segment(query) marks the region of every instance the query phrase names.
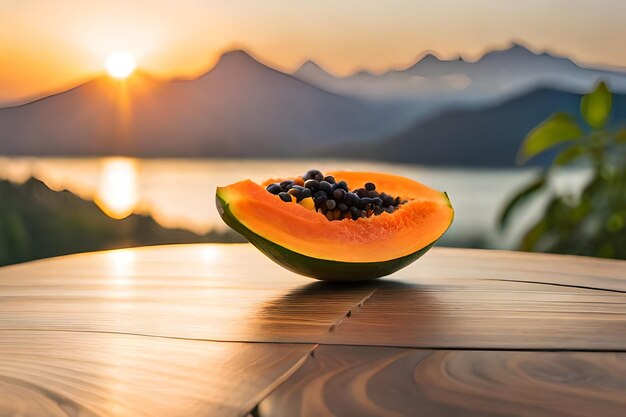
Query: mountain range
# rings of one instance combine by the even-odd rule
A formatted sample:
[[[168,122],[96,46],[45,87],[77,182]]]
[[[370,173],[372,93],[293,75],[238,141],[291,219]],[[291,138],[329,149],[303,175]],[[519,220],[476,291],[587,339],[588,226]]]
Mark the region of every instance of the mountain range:
[[[547,86],[575,92],[584,92],[592,88],[594,83],[599,79],[605,80],[617,91],[626,91],[626,72],[601,68],[583,67],[567,58],[544,52],[536,53],[519,43],[514,43],[505,49],[490,51],[474,62],[467,61],[460,57],[452,59],[440,59],[432,53],[426,53],[413,64],[403,69],[392,69],[377,75],[364,70],[345,77],[338,77],[331,74],[312,61],[307,61],[293,73],[296,77],[325,89],[345,95],[385,100],[401,98],[406,100],[419,102],[428,97],[438,102],[475,102],[479,100],[490,100],[525,92],[538,86]]]
[[[561,110],[577,113],[580,93],[589,90],[598,79],[606,80],[614,91],[626,91],[626,72],[580,66],[566,58],[546,53],[535,53],[518,43],[507,49],[489,52],[473,63],[460,58],[444,60],[428,53],[408,68],[390,70],[378,75],[364,70],[347,77],[335,77],[310,60],[291,75],[268,67],[244,51],[236,50],[223,54],[216,66],[200,77],[190,80],[162,80],[140,71],[122,82],[104,75],[67,91],[18,106],[0,108],[0,155],[125,155],[151,157],[307,157],[324,156],[373,159],[428,164],[507,166],[511,164],[521,140],[532,127],[554,111]],[[623,96],[615,95],[616,111],[626,117],[621,106]]]
[[[564,111],[576,116],[583,125],[580,113],[580,100],[583,95],[549,88],[540,88],[503,102],[476,108],[460,108],[442,112],[422,120],[388,139],[358,147],[345,146],[330,150],[328,156],[349,151],[353,158],[427,165],[470,166],[475,167],[516,167],[516,158],[520,144],[529,131],[556,111]],[[613,94],[613,114],[608,126],[626,126],[626,94]],[[548,162],[544,155],[530,162],[536,165],[542,165]]]
[[[406,120],[396,105],[374,103],[329,92],[262,64],[242,50],[225,53],[213,69],[195,80],[160,80],[139,71],[123,82],[104,75],[68,91],[22,105],[0,109],[0,154],[79,155],[121,154],[143,156],[274,156],[303,154],[318,147],[358,138],[365,141],[385,135],[390,127],[398,126]]]

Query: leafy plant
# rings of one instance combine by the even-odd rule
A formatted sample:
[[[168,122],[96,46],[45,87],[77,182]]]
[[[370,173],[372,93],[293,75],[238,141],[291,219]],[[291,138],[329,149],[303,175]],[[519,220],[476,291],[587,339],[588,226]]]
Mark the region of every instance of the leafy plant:
[[[525,139],[520,149],[518,160],[522,163],[557,146],[563,148],[554,158],[550,166],[542,171],[538,177],[515,195],[503,210],[499,222],[501,228],[507,227],[514,213],[522,209],[527,202],[542,192],[549,192],[549,200],[541,219],[524,234],[520,246],[521,250],[541,252],[549,252],[626,259],[626,129],[610,129],[606,127],[611,114],[612,96],[606,84],[601,81],[593,91],[582,98],[580,107],[582,116],[587,126],[581,126],[573,116],[565,113],[555,113],[531,131]],[[578,195],[559,195],[548,189],[555,169],[576,163],[588,165],[592,171],[591,178]]]

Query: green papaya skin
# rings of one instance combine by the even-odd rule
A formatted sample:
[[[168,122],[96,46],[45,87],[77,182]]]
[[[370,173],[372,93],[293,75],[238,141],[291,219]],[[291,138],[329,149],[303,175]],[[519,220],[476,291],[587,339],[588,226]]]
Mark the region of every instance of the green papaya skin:
[[[258,249],[274,262],[291,271],[301,275],[320,280],[336,282],[354,282],[370,280],[389,275],[405,267],[418,259],[434,246],[436,240],[425,247],[408,255],[402,257],[380,262],[345,262],[314,258],[296,252],[276,244],[255,233],[238,221],[229,208],[229,204],[218,195],[216,195],[216,204],[219,214],[227,225],[242,235]]]

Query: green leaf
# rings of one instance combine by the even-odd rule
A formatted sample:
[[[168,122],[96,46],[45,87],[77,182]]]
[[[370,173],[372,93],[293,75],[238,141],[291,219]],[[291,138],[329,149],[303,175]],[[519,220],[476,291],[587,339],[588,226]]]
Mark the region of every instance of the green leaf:
[[[577,139],[582,136],[582,131],[578,124],[573,117],[565,113],[558,112],[554,114],[535,128],[527,135],[522,144],[518,158],[518,162],[524,162],[536,155],[546,150],[563,142]]]
[[[529,229],[523,237],[519,249],[523,251],[537,251],[538,244],[542,238],[550,232],[550,228],[547,219],[542,219]]]
[[[607,86],[604,82],[600,82],[597,86],[594,91],[584,96],[581,101],[581,114],[590,126],[596,129],[601,129],[606,123],[611,113],[612,101],[612,96]]]
[[[546,182],[546,178],[544,174],[542,175],[522,189],[510,200],[501,213],[498,223],[500,229],[504,229],[507,225],[512,214],[521,204],[529,200],[534,194],[545,186]]]
[[[577,144],[567,148],[561,152],[555,157],[554,162],[555,166],[561,166],[566,165],[585,154],[585,151],[583,147]]]

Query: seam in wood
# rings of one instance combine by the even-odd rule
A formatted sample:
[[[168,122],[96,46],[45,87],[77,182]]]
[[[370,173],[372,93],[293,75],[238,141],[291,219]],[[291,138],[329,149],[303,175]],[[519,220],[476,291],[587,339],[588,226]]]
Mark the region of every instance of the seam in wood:
[[[273,392],[284,383],[303,366],[304,363],[311,357],[315,360],[314,351],[321,345],[315,344],[314,346],[285,372],[275,379],[264,389],[257,393],[253,399],[253,406],[245,411],[244,410],[243,416],[261,417],[259,410],[259,405]]]
[[[494,281],[505,282],[511,282],[531,284],[544,285],[553,286],[574,288],[579,289],[584,289],[588,290],[609,292],[626,294],[626,291],[614,289],[593,287],[587,286],[567,284],[556,283],[526,280],[503,279],[487,278],[483,278],[482,280]]]
[[[419,345],[421,346],[401,344],[396,345],[392,344],[367,344],[347,343],[304,341],[283,341],[261,340],[242,340],[210,339],[170,336],[155,335],[138,333],[109,331],[87,330],[22,328],[20,329],[0,328],[0,332],[16,332],[20,331],[37,332],[85,333],[90,334],[99,334],[144,337],[162,339],[180,340],[200,342],[219,343],[263,344],[294,345],[337,346],[374,348],[391,348],[425,350],[473,351],[500,351],[523,352],[589,352],[612,353],[626,353],[626,346],[623,348],[571,348],[539,347],[535,348],[529,347],[483,347],[461,346],[431,345]],[[312,351],[308,353],[315,358],[315,354]]]
[[[352,318],[353,310],[361,308],[374,294],[379,288],[375,288],[362,299],[353,306],[345,313],[333,324],[329,328],[328,332],[334,332],[341,323],[347,318]]]

